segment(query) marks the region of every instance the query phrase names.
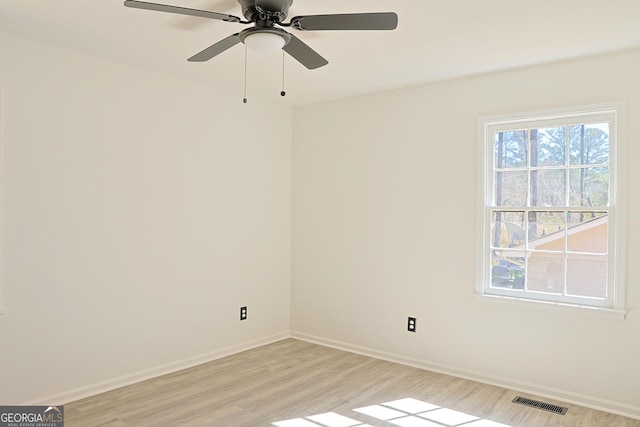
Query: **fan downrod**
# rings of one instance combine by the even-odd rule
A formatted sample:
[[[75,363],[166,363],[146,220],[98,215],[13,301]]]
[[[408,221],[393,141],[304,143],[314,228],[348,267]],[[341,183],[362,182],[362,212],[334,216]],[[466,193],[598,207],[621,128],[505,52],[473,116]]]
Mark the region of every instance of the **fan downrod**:
[[[243,16],[249,21],[253,22],[260,21],[272,21],[275,23],[281,23],[286,19],[289,8],[292,4],[294,0],[238,0],[239,3],[242,9]]]

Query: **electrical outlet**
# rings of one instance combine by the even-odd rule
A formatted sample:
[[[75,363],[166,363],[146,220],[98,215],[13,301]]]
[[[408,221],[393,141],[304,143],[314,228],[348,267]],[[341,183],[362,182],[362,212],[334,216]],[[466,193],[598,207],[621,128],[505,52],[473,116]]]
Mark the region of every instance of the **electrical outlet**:
[[[407,330],[407,331],[416,333],[416,318],[414,317],[408,317]]]
[[[240,308],[240,320],[246,320],[247,318],[247,306],[244,306]]]

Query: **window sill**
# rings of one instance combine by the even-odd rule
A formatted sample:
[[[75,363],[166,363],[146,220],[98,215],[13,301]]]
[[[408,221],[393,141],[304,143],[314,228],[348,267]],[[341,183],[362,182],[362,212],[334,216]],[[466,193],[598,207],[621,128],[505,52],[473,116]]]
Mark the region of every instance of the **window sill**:
[[[476,293],[477,300],[484,303],[503,305],[519,308],[527,308],[547,311],[576,314],[580,314],[610,318],[618,320],[625,320],[627,311],[623,310],[607,308],[576,305],[572,304],[531,300],[519,298],[504,296],[481,294]]]

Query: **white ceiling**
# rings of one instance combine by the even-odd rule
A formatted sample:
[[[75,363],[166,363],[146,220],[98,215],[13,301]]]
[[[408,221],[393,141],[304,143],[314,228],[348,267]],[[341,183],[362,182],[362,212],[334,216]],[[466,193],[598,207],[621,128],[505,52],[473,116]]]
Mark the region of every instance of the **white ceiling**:
[[[631,48],[640,47],[640,0],[311,0],[294,0],[288,16],[320,14],[395,11],[398,15],[398,28],[393,31],[328,31],[304,32],[288,29],[327,59],[330,64],[315,70],[308,70],[287,55],[285,59],[285,98],[280,97],[282,78],[282,54],[262,57],[249,53],[247,97],[260,97],[292,105],[302,105],[402,87]],[[200,81],[232,91],[242,100],[244,87],[244,45],[238,45],[205,63],[190,63],[186,59],[219,40],[246,27],[240,24],[123,7],[122,0],[0,0],[0,29],[131,64]],[[159,3],[209,10],[243,17],[237,0],[160,0]]]

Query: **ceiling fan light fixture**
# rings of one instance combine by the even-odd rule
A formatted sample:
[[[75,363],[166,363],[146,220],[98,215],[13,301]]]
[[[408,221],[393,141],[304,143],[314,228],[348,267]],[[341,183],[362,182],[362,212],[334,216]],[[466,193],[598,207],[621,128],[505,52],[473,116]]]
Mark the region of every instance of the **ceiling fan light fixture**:
[[[245,45],[250,49],[257,52],[267,54],[275,52],[283,48],[285,44],[285,39],[279,34],[272,32],[254,32],[256,33],[248,34],[244,39]]]
[[[246,21],[236,16],[209,11],[149,2],[148,0],[125,0],[124,5],[133,8],[207,18],[227,22],[243,24],[253,24],[253,26],[222,39],[189,58],[189,62],[203,62],[211,59],[241,42],[247,47],[263,53],[274,52],[281,49],[308,69],[315,69],[325,65],[329,62],[300,39],[280,27],[290,28],[301,31],[364,30],[392,30],[397,28],[398,16],[393,12],[359,13],[311,15],[302,15],[291,18],[289,23],[284,23],[293,0],[238,0]]]

